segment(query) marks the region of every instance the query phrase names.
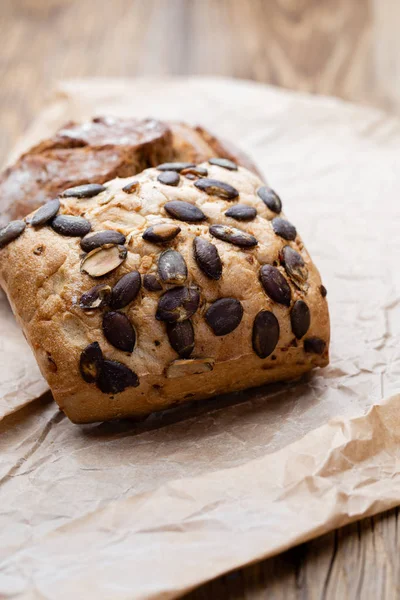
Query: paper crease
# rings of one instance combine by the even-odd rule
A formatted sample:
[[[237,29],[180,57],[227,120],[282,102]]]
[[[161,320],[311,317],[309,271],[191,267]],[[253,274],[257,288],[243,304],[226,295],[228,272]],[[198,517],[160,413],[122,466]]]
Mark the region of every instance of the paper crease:
[[[331,365],[297,382],[270,386],[172,409],[140,423],[123,422],[81,427],[73,426],[52,404],[28,405],[47,389],[4,298],[0,297],[0,420],[0,598],[65,600],[75,597],[100,600],[171,599],[218,575],[276,553],[349,522],[395,506],[400,500],[400,276],[399,201],[400,122],[376,110],[357,107],[337,100],[290,93],[254,83],[215,78],[164,79],[162,84],[153,80],[77,80],[60,83],[50,106],[41,114],[15,151],[25,149],[70,119],[84,119],[96,114],[182,119],[205,126],[240,145],[251,154],[281,197],[290,220],[297,226],[327,286],[332,322]]]

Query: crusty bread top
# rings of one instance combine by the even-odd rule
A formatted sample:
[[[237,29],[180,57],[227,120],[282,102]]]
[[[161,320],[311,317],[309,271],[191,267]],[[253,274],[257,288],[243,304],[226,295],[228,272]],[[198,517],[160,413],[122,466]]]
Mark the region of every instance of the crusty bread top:
[[[41,142],[22,155],[20,159],[0,175],[0,228],[11,220],[23,217],[57,195],[66,188],[86,183],[103,183],[117,177],[128,177],[163,162],[173,160],[199,163],[213,156],[225,156],[251,169],[257,169],[245,155],[230,145],[218,139],[203,128],[180,123],[168,123],[153,119],[141,119],[108,117],[99,117],[84,123],[67,123],[50,138]]]
[[[150,168],[133,178],[111,180],[99,195],[89,198],[61,197],[61,214],[85,217],[94,231],[115,230],[126,236],[127,259],[114,271],[97,281],[81,270],[83,254],[79,238],[60,235],[47,225],[35,229],[28,225],[22,234],[0,251],[0,282],[7,292],[15,312],[35,353],[42,371],[59,403],[75,402],[85,388],[90,403],[91,384],[83,382],[78,363],[82,352],[91,343],[98,342],[106,358],[123,363],[135,372],[141,384],[139,403],[153,402],[154,389],[160,389],[170,366],[178,358],[168,339],[165,322],[156,318],[160,299],[167,290],[176,287],[176,283],[162,283],[160,291],[148,291],[142,286],[136,298],[122,310],[136,329],[136,346],[132,353],[120,351],[105,338],[102,322],[104,309],[84,310],[79,306],[81,296],[99,282],[106,282],[112,287],[124,274],[137,270],[141,275],[154,274],[159,279],[159,258],[166,248],[177,249],[189,269],[183,285],[199,290],[200,303],[192,318],[195,335],[193,357],[214,360],[216,365],[234,361],[238,370],[241,364],[248,370],[262,363],[255,351],[252,336],[256,316],[262,310],[270,311],[278,319],[280,331],[276,351],[267,361],[274,360],[274,368],[284,368],[286,360],[288,377],[293,365],[323,366],[328,362],[329,315],[319,274],[296,231],[288,240],[276,233],[278,215],[265,204],[259,194],[262,181],[254,174],[242,167],[232,170],[204,162],[200,167],[207,170],[207,177],[232,186],[238,193],[237,197],[228,199],[221,197],[217,188],[206,190],[198,188],[203,177],[191,179],[180,173],[178,185],[166,185],[160,181],[161,170]],[[240,324],[228,335],[216,336],[204,316],[212,303],[221,298],[234,298],[241,303],[243,314]],[[222,264],[222,276],[218,279],[208,278],[195,259],[193,243],[199,237],[212,243],[218,251]],[[261,265],[275,266],[290,288],[289,305],[274,301],[260,282]],[[216,224],[237,229],[255,238],[257,244],[246,249],[213,236],[209,227]],[[184,201],[204,212],[205,221],[192,223],[175,219],[166,212],[165,205],[171,201]],[[305,301],[311,313],[310,325],[303,339],[295,340],[290,314],[297,299]],[[178,224],[182,231],[165,245],[151,243],[142,237],[147,228],[158,223]],[[282,253],[287,246],[299,253],[306,265],[306,280],[299,284],[285,266]],[[239,203],[255,209],[258,215],[248,221],[238,221],[226,215],[226,211]],[[317,352],[305,352],[304,344],[316,337],[324,343]],[[221,391],[218,380],[210,377],[212,390]]]

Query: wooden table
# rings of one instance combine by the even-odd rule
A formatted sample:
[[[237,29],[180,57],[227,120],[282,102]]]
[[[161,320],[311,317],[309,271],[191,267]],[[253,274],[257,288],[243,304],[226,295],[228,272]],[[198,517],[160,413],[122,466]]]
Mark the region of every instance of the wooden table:
[[[87,75],[121,76],[180,74],[214,74],[253,79],[307,92],[335,95],[357,102],[373,104],[395,112],[400,112],[400,3],[396,0],[0,0],[1,49],[0,58],[0,159],[2,159],[45,102],[46,94],[54,79]],[[200,588],[188,596],[191,600],[256,599],[390,599],[400,598],[400,544],[397,509],[386,514],[351,525],[265,561],[220,578]]]

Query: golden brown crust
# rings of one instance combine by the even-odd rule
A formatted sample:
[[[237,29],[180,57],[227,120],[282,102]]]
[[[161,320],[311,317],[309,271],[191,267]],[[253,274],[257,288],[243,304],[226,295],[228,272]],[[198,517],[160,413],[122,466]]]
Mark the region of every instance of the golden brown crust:
[[[82,252],[78,238],[60,236],[47,226],[35,230],[28,225],[22,235],[0,251],[0,280],[57,402],[71,420],[80,423],[149,413],[186,400],[200,399],[269,382],[295,378],[314,367],[328,364],[329,322],[327,303],[320,290],[321,278],[297,234],[295,241],[287,241],[275,234],[270,222],[276,216],[262,201],[256,192],[262,182],[257,176],[243,168],[234,171],[204,163],[210,177],[234,186],[240,194],[233,202],[199,190],[193,181],[181,174],[178,186],[165,185],[156,180],[161,172],[151,168],[135,177],[140,183],[132,194],[121,189],[134,178],[116,179],[106,184],[106,191],[90,199],[65,198],[61,200],[61,213],[83,215],[91,222],[93,230],[115,229],[127,236],[128,258],[116,271],[96,281],[80,270]],[[195,335],[195,345],[191,357],[207,363],[198,374],[176,377],[176,371],[169,371],[169,366],[179,358],[169,343],[165,323],[155,318],[159,297],[174,284],[164,284],[162,292],[151,292],[142,287],[136,299],[121,310],[136,328],[137,345],[131,354],[117,349],[106,340],[102,328],[102,318],[107,308],[84,311],[78,306],[81,295],[99,282],[109,283],[111,287],[126,273],[137,269],[142,275],[156,273],[159,256],[166,247],[178,250],[186,261],[188,272],[186,285],[198,287],[201,304],[192,318]],[[107,359],[119,361],[137,374],[141,385],[116,394],[103,394],[95,384],[83,381],[79,368],[80,355],[87,345],[97,341]],[[216,299],[229,297],[240,300],[244,315],[239,326],[227,335],[216,336],[205,320],[205,312]],[[259,359],[252,346],[252,330],[255,317],[262,310],[272,311],[281,326],[278,344],[270,356]],[[259,279],[260,265],[275,264],[290,286],[291,308],[275,302],[265,293]],[[223,266],[220,280],[211,280],[200,270],[193,253],[193,241],[198,236],[217,247]],[[309,271],[307,283],[302,292],[288,276],[280,259],[284,246],[290,246],[301,254]],[[258,238],[258,245],[253,248],[240,248],[210,235],[209,226],[216,223],[235,227]],[[208,220],[198,223],[177,222],[166,213],[164,206],[170,200],[181,200],[197,206],[206,214]],[[159,222],[180,224],[181,232],[163,247],[146,241],[141,237],[146,228]],[[311,324],[305,336],[297,341],[291,328],[290,311],[294,302],[300,299],[306,301],[311,313]],[[236,222],[225,215],[226,210],[239,202],[257,209],[257,218],[247,222]],[[304,339],[320,338],[327,344],[322,354],[304,351]]]
[[[151,119],[124,119],[112,117],[99,117],[81,124],[70,122],[63,127],[51,138],[43,141],[21,156],[19,160],[0,175],[0,228],[11,220],[23,217],[57,195],[66,188],[86,183],[103,183],[117,177],[128,177],[160,163],[174,160],[199,163],[213,156],[225,156],[256,171],[248,158],[238,151],[232,153],[212,135],[201,128],[196,128],[180,123],[167,123]]]
[[[262,179],[264,179],[258,168],[250,158],[241,150],[229,141],[216,137],[208,130],[201,126],[196,126],[195,130],[203,139],[212,151],[212,156],[225,157],[232,160],[238,164],[257,174]]]
[[[229,159],[255,173],[262,179],[264,179],[254,163],[248,156],[233,144],[215,136],[209,131],[203,127],[199,126],[193,127],[184,123],[174,123],[169,123],[173,136],[172,142],[175,155],[175,160],[193,162],[197,164],[207,160],[213,157],[223,157]]]

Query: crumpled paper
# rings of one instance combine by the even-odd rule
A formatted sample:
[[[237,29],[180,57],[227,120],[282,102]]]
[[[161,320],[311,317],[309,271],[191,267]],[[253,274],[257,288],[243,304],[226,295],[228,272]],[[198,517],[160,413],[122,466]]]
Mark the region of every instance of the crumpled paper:
[[[2,289],[0,289],[0,352],[1,356],[0,367],[0,420],[44,393],[48,388],[47,384],[41,375],[33,354],[25,341],[23,334],[13,317],[8,302]]]
[[[400,502],[400,276],[399,199],[400,122],[376,110],[357,107],[332,99],[295,94],[253,83],[214,78],[156,80],[74,80],[59,85],[54,99],[18,146],[18,153],[66,121],[104,114],[180,119],[202,124],[238,144],[254,158],[284,202],[286,214],[298,228],[327,286],[332,328],[331,365],[296,383],[275,385],[180,407],[138,423],[124,422],[79,427],[71,424],[46,397],[4,417],[38,396],[45,388],[27,346],[1,303],[0,327],[13,335],[1,338],[3,370],[8,377],[0,386],[0,470],[0,598],[111,599],[170,599],[224,572],[278,552],[351,521],[390,508]]]

